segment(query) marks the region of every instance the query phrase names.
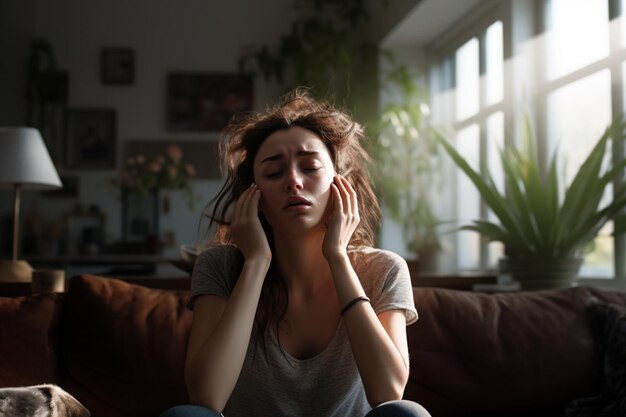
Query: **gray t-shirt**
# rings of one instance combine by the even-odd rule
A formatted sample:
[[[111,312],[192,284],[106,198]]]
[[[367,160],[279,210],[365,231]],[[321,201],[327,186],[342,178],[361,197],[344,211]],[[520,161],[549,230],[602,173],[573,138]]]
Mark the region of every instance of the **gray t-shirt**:
[[[319,355],[303,360],[294,358],[280,348],[272,326],[268,326],[264,335],[266,353],[254,341],[250,343],[241,373],[224,413],[228,417],[275,417],[290,416],[299,417],[314,416],[363,417],[371,408],[367,401],[344,324],[342,319],[329,345]],[[397,309],[405,310],[407,325],[415,322],[417,318],[407,263],[395,253],[377,249],[367,248],[360,250],[362,256],[351,256],[353,266],[376,313]],[[235,246],[218,246],[206,250],[199,255],[193,273],[189,308],[193,310],[193,303],[196,296],[206,294],[229,298],[242,268],[244,258]]]

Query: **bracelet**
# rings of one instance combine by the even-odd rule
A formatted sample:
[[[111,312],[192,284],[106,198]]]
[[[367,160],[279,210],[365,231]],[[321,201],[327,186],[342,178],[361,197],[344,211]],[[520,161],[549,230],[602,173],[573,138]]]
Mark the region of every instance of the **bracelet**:
[[[359,302],[363,301],[369,303],[370,301],[369,297],[364,296],[360,296],[353,299],[341,310],[340,315],[342,316],[352,307]]]

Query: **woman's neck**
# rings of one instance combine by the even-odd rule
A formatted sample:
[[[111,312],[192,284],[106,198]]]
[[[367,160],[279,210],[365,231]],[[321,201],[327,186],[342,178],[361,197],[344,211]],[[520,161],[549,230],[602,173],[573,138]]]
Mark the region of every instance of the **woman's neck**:
[[[322,246],[324,234],[312,235],[307,238],[300,236],[296,238],[290,238],[279,236],[274,236],[275,259],[279,270],[287,286],[289,293],[293,291],[312,294],[323,288],[327,288],[332,277],[329,266],[322,252]]]

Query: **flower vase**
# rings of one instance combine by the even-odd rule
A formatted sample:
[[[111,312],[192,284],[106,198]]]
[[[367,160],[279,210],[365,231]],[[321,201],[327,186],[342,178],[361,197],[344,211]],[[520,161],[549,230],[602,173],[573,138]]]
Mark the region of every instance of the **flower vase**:
[[[150,242],[159,236],[159,208],[158,189],[154,188],[144,192],[123,188],[122,191],[122,237],[124,242]]]

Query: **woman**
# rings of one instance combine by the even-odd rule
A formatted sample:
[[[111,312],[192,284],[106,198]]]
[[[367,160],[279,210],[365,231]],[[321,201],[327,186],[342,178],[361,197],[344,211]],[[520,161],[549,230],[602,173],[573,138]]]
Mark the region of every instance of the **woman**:
[[[359,141],[364,137],[360,126],[328,103],[315,101],[303,91],[295,91],[279,106],[233,120],[225,130],[223,153],[228,165],[228,177],[215,202],[210,220],[217,223],[216,244],[199,254],[193,274],[190,306],[194,311],[185,367],[187,388],[193,405],[179,406],[165,412],[163,416],[214,416],[224,412],[228,417],[249,416],[366,416],[429,415],[419,404],[401,400],[410,370],[405,326],[417,320],[408,270],[405,261],[394,253],[371,248],[379,215],[379,206],[368,182],[364,162],[368,158]]]

